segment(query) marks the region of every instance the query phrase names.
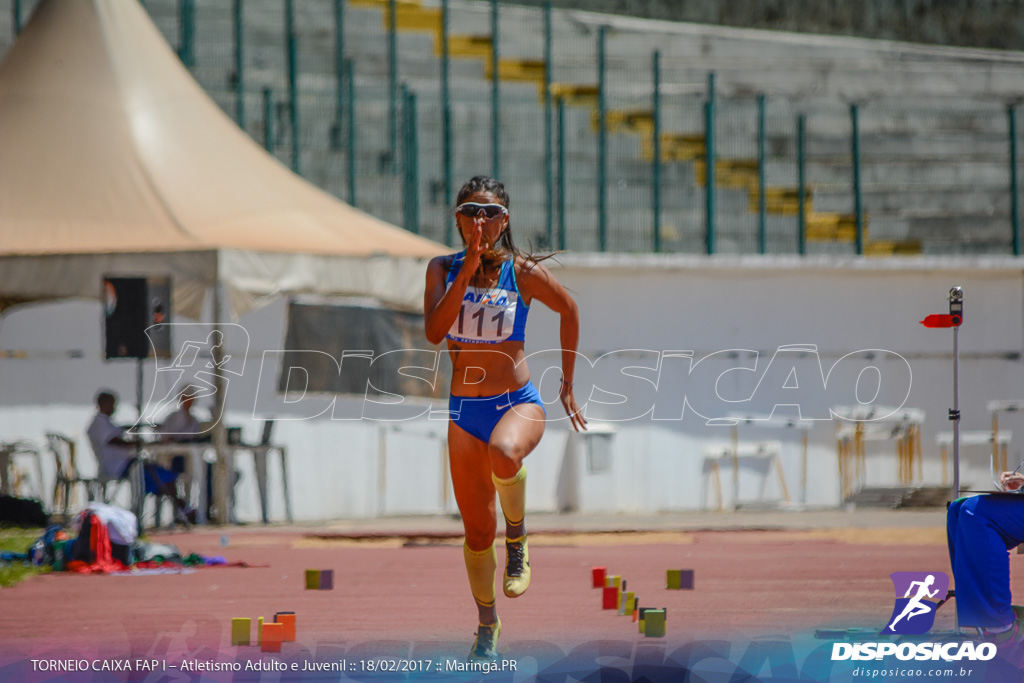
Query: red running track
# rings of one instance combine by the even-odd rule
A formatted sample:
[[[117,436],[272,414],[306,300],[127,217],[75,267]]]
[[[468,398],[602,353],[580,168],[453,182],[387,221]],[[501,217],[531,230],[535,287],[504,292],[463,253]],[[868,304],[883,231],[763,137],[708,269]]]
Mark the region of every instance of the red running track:
[[[276,611],[296,611],[298,642],[284,644],[282,658],[370,657],[464,656],[471,644],[477,618],[463,568],[460,538],[410,546],[309,541],[300,532],[251,530],[232,534],[229,546],[221,548],[219,531],[203,530],[156,539],[177,544],[184,554],[216,555],[266,568],[206,568],[180,575],[116,576],[43,575],[0,591],[0,680],[51,680],[48,676],[26,674],[25,659],[84,657],[161,659],[259,657],[258,649],[230,647],[231,617],[272,617]],[[529,592],[518,600],[497,599],[504,630],[498,648],[511,658],[547,645],[565,652],[595,641],[644,642],[631,618],[601,609],[600,591],[591,587],[591,567],[601,565],[628,580],[628,589],[639,594],[641,606],[668,608],[666,647],[698,640],[757,638],[771,636],[811,638],[817,628],[883,628],[893,606],[893,589],[888,576],[893,571],[949,571],[945,545],[852,543],[795,532],[732,531],[679,533],[680,542],[633,544],[627,536],[609,544],[575,545],[574,537],[536,536],[531,548],[533,579]],[[332,568],[336,574],[334,591],[305,591],[304,569]],[[665,590],[666,568],[695,569],[694,591]],[[934,629],[951,629],[954,610],[949,605],[939,612]],[[117,680],[148,680],[141,672]],[[1024,584],[1017,577],[1014,592],[1024,595]]]

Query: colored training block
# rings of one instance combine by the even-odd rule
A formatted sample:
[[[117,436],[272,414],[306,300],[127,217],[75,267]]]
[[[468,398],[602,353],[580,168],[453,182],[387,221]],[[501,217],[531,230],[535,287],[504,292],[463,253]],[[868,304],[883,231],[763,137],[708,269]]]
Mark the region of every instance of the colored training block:
[[[626,613],[632,613],[636,606],[636,598],[634,592],[627,592],[625,600],[625,609]]]
[[[603,589],[603,602],[602,600],[603,609],[617,609],[620,592],[615,586],[608,586]]]
[[[648,609],[644,615],[645,623],[644,635],[647,637],[664,637],[666,634],[666,614],[664,609]]]
[[[605,586],[606,567],[593,567],[592,572],[593,588],[601,588]]]
[[[626,614],[626,596],[620,591],[619,595],[618,614],[621,616]]]
[[[275,614],[275,622],[283,625],[282,638],[282,642],[294,642],[296,639],[296,616],[294,612],[280,612]]]
[[[258,617],[257,626],[257,645],[261,645],[262,641],[263,630],[264,622],[264,617]]]
[[[325,569],[319,571],[319,590],[333,590],[333,569]]]
[[[618,588],[621,588],[622,581],[620,576],[615,574],[612,578],[612,585]]]
[[[320,582],[320,570],[307,569],[305,572],[305,590],[315,590],[319,588]]]
[[[231,643],[234,646],[250,646],[251,618],[232,618]]]
[[[263,625],[262,640],[261,648],[262,652],[280,652],[283,638],[284,624],[273,622],[268,622]]]
[[[694,587],[694,570],[676,569],[669,569],[667,572],[667,588],[676,590],[681,589],[688,589],[692,590]]]

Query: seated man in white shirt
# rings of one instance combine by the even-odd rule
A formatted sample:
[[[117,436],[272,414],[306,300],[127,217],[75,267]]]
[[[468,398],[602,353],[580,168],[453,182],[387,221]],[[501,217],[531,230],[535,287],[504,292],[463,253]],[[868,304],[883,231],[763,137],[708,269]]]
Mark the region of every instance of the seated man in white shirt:
[[[192,392],[193,387],[190,385],[181,390],[178,407],[175,411],[171,412],[155,430],[163,442],[185,442],[194,441],[202,429],[199,420],[192,415],[191,410],[195,400],[195,396]]]
[[[197,394],[203,390],[195,385],[186,385],[177,391],[178,403],[177,409],[167,415],[163,422],[156,429],[156,433],[161,436],[161,441],[165,443],[177,443],[194,442],[200,439],[201,423],[191,412]],[[212,489],[213,465],[209,461],[206,465],[206,489],[208,505],[207,516],[212,519],[212,511],[211,507],[213,495]],[[175,455],[171,462],[172,470],[176,473],[182,473],[186,472],[184,455]],[[236,487],[241,474],[236,470],[232,477],[232,486]]]
[[[96,395],[97,412],[87,430],[88,437],[98,461],[101,479],[119,479],[126,476],[128,468],[135,459],[137,442],[126,438],[124,429],[114,424],[111,418],[116,409],[117,397],[113,392],[103,390]],[[145,490],[147,494],[162,494],[172,499],[177,511],[190,520],[194,519],[194,514],[174,492],[174,486],[177,476],[175,472],[148,462],[145,469]]]

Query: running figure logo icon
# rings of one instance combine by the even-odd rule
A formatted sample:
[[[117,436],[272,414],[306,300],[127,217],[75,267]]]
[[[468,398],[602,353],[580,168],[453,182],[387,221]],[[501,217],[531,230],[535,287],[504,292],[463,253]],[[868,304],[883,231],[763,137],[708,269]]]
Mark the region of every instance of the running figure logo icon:
[[[949,578],[944,572],[895,572],[890,575],[895,591],[895,605],[887,626],[880,634],[920,635],[928,632],[933,625],[937,606],[946,596],[949,585]]]

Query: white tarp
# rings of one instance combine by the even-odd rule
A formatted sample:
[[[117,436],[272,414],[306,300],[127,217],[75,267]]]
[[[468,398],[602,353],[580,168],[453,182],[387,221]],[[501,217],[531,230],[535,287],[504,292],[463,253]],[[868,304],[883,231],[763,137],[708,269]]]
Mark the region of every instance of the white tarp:
[[[137,1],[120,0],[43,0],[0,66],[0,282],[0,295],[10,300],[98,295],[101,274],[170,274],[174,279],[176,313],[196,318],[205,290],[218,281],[224,284],[234,313],[241,313],[258,298],[286,293],[363,294],[405,306],[419,306],[426,259],[445,250],[442,246],[385,223],[346,204],[299,178],[238,129],[190,76]]]

